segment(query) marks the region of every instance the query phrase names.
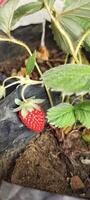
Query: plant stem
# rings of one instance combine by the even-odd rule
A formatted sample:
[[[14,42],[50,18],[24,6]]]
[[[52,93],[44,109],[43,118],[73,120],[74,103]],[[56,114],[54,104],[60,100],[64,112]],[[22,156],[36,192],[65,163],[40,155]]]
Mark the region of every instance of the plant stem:
[[[90,29],[86,31],[81,38],[77,45],[75,52],[75,55],[76,57],[82,44],[86,38],[90,33]],[[74,63],[74,60],[73,61]]]
[[[16,81],[12,83],[6,86],[5,85],[5,89],[6,89],[14,85],[19,84],[22,82],[20,81]]]
[[[49,7],[46,1],[47,0],[44,0],[44,4],[51,18],[51,19],[58,30],[65,38],[69,46],[74,59],[77,64],[78,62],[78,60],[76,55],[75,54],[74,48],[71,40],[66,32],[62,27],[58,20],[53,16],[52,12]]]
[[[45,32],[46,20],[44,18],[44,21],[42,25],[42,32],[41,43],[41,47],[44,47],[45,45]]]
[[[65,97],[65,96],[62,92],[62,103],[64,103]]]
[[[32,55],[32,53],[29,47],[23,42],[14,38],[12,36],[8,38],[0,38],[0,41],[3,41],[12,43],[17,44],[25,48],[31,57]],[[39,68],[38,64],[36,62],[35,64],[37,69],[41,77],[42,74],[40,69]]]
[[[38,85],[43,83],[39,81],[37,81],[29,80],[31,81],[29,82],[23,86],[21,94],[22,99],[25,103],[27,101],[24,96],[24,93],[27,87],[31,85],[35,85],[39,84]]]
[[[79,50],[78,55],[80,64],[82,64],[82,56],[80,51]]]
[[[3,87],[7,81],[15,78],[16,79],[22,79],[18,76],[14,76],[6,78],[3,82]]]
[[[64,64],[67,64],[69,55],[68,52],[66,55]]]
[[[27,101],[24,96],[25,89],[30,85],[28,84],[26,85],[24,85],[22,89],[21,96],[23,101],[26,102]]]
[[[0,38],[0,41],[4,42],[8,42],[12,43],[17,44],[25,48],[31,57],[32,55],[32,53],[29,47],[23,42],[16,39],[11,36],[9,37],[11,38]],[[49,100],[51,107],[53,106],[53,103],[51,95],[46,85],[45,86],[45,87]],[[36,61],[35,64],[35,65],[38,71],[40,76],[42,76],[42,73]]]

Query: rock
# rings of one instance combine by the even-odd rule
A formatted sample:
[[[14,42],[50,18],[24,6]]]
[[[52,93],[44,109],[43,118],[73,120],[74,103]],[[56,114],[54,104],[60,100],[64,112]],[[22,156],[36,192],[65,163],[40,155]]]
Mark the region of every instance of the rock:
[[[70,184],[73,191],[77,190],[81,190],[85,188],[85,186],[83,182],[82,181],[79,176],[73,176],[71,179],[71,180]]]

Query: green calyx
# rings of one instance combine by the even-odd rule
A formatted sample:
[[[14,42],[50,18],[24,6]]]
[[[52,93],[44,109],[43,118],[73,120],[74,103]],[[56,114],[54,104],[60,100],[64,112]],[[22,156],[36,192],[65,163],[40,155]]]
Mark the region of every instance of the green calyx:
[[[25,117],[26,116],[28,112],[30,112],[34,109],[40,109],[40,103],[41,105],[44,101],[44,99],[35,99],[35,97],[33,97],[26,99],[26,101],[25,102],[20,100],[21,99],[16,98],[15,100],[15,104],[19,106],[17,108],[12,111],[15,112],[21,111],[22,116]]]

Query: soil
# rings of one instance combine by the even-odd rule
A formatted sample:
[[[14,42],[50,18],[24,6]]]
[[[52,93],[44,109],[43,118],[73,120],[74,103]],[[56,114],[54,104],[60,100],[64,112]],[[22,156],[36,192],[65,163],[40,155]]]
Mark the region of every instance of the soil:
[[[9,165],[7,172],[4,177],[6,181],[27,187],[29,187],[51,192],[57,193],[90,198],[90,145],[88,145],[82,140],[81,136],[83,129],[75,128],[70,129],[65,136],[63,141],[62,138],[63,134],[61,129],[53,129],[53,127],[46,127],[46,133],[42,133],[41,135],[38,135],[31,140],[28,145],[24,148],[22,152],[17,153],[14,156],[14,160],[10,158],[10,164],[7,163],[8,159],[7,160],[6,165]],[[19,47],[13,45],[7,46],[9,48],[6,48],[6,44],[2,44],[1,50],[2,54],[0,58],[0,79],[1,83],[5,76],[9,76],[13,73],[13,69],[16,74],[22,68],[20,67],[25,67],[25,60],[28,56],[25,50],[23,50]],[[48,69],[64,63],[65,58],[65,54],[61,51],[60,51],[55,43],[52,38],[51,31],[47,25],[46,34],[46,45],[50,53],[48,61],[44,61],[38,60],[38,62],[42,71],[43,72]],[[34,25],[35,26],[28,26],[26,30],[25,26],[23,29],[24,33],[23,35],[20,28],[17,30],[17,34],[13,33],[18,39],[21,39],[30,45],[32,49],[37,49],[40,45],[40,40],[41,36],[42,28]],[[38,75],[36,70],[34,70],[33,75],[34,79],[38,79]],[[32,31],[34,32],[34,37],[31,33],[29,38],[27,37],[27,33]],[[5,59],[4,51],[7,56],[7,52],[11,52],[11,54],[6,57],[6,62]],[[39,31],[37,35],[37,30]]]
[[[81,132],[80,132],[76,130],[72,130],[74,131],[68,134],[65,138],[63,142],[58,142],[58,137],[56,137],[54,133],[50,133],[53,131],[51,131],[48,133],[40,135],[32,140],[26,148],[24,152],[20,154],[20,156],[16,161],[16,162],[11,178],[11,182],[17,184],[24,186],[35,188],[51,192],[60,193],[78,196],[82,197],[86,197],[90,198],[90,163],[88,164],[83,164],[83,160],[90,159],[90,145],[86,145],[81,139]]]
[[[11,179],[11,182],[14,183],[25,186],[27,186],[40,189],[43,190],[55,192],[65,192],[65,184],[66,170],[66,166],[64,162],[60,159],[59,158],[59,151],[57,143],[54,139],[53,135],[45,134],[44,136],[44,134],[42,135],[30,142],[30,143],[26,148],[23,154],[21,154],[19,159],[16,161],[16,165],[13,172]]]

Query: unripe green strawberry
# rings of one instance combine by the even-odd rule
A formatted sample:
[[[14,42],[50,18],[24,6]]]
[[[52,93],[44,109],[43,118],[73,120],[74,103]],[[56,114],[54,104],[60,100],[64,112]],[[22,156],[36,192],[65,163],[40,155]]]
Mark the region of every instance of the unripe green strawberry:
[[[24,124],[24,125],[30,129],[31,129],[36,132],[37,132],[37,133],[42,131],[44,129],[45,119],[45,113],[41,110],[33,109],[32,111],[28,112],[26,116],[25,117],[23,116],[22,115],[21,111],[19,111],[19,117]]]

